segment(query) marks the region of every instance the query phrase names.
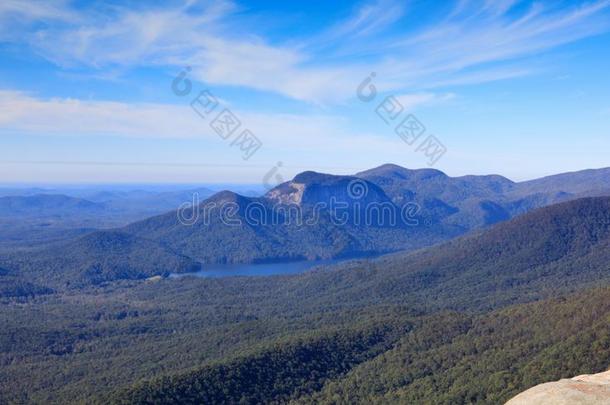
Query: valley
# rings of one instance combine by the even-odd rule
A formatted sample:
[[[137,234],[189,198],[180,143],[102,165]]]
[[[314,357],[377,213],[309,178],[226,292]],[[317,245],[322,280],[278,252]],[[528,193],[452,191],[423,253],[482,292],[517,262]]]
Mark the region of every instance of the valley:
[[[538,210],[429,248],[368,258],[357,258],[319,266],[303,273],[252,277],[173,277],[150,280],[132,275],[106,278],[100,283],[53,283],[53,289],[44,290],[44,278],[30,279],[40,284],[2,296],[2,312],[0,392],[7,401],[29,402],[134,403],[172,403],[178,397],[181,403],[221,403],[238,401],[311,403],[400,401],[428,403],[503,402],[528,387],[567,375],[603,371],[610,363],[608,289],[610,278],[610,197],[577,199]],[[138,251],[127,246],[141,241],[120,233],[105,241],[101,251],[123,258]],[[150,269],[169,260],[151,255],[152,244],[146,250]],[[57,265],[58,280],[64,280],[62,273],[71,263],[68,258]],[[6,282],[20,275],[9,267],[1,276]],[[79,244],[69,248],[79,258]],[[90,241],[98,248],[99,235]],[[272,391],[266,381],[274,381]]]

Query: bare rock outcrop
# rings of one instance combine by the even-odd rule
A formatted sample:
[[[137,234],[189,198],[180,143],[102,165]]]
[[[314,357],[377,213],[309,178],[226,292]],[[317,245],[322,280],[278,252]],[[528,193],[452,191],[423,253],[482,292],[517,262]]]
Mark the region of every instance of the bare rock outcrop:
[[[523,392],[507,402],[506,405],[610,405],[610,371],[597,374],[577,376],[571,379],[563,379],[559,381],[541,384]]]

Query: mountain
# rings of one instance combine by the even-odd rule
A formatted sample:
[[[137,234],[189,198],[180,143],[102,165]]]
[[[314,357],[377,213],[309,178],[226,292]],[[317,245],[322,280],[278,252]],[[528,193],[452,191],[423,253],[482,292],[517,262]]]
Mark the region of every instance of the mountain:
[[[155,242],[118,231],[98,231],[66,242],[59,242],[47,247],[0,255],[0,261],[4,267],[26,280],[49,286],[59,287],[98,284],[109,281],[125,279],[141,279],[153,276],[174,273],[199,271],[200,263],[160,245]]]
[[[299,174],[291,181],[284,183],[269,191],[265,196],[269,200],[275,203],[282,204],[290,203],[302,206],[320,204],[324,204],[329,207],[332,199],[338,201],[353,204],[357,202],[368,203],[389,201],[383,190],[373,183],[365,181],[353,176],[339,176],[308,171]]]
[[[600,190],[606,191],[610,190],[610,168],[605,168],[601,169],[593,169],[554,175],[534,180],[522,182],[517,184],[516,190],[520,195],[529,194],[533,194],[542,190],[548,193],[556,193],[563,192],[578,195],[594,194]]]
[[[87,200],[56,194],[38,194],[30,196],[12,196],[0,197],[0,216],[15,216],[19,215],[34,216],[67,215],[78,215],[84,213],[91,214],[98,213],[104,209],[104,205]]]
[[[62,194],[58,190],[45,188],[35,187],[0,187],[0,197],[13,196],[30,196],[40,194]]]
[[[214,194],[214,192],[207,188],[201,187],[193,189],[157,192],[157,191],[134,190],[126,191],[117,190],[111,191],[102,191],[86,197],[94,201],[103,202],[108,209],[118,213],[131,213],[138,216],[138,219],[174,210],[182,204],[197,201],[202,201]]]
[[[132,224],[125,228],[125,232],[167,244],[177,251],[203,262],[245,262],[346,257],[420,248],[449,239],[472,230],[492,225],[537,208],[578,197],[567,192],[539,190],[535,195],[518,191],[520,185],[500,176],[468,176],[453,178],[435,169],[411,170],[394,165],[385,165],[353,176],[339,176],[313,172],[305,172],[271,190],[261,198],[251,198],[228,192],[217,193],[189,214],[198,220],[184,227],[178,219],[178,213],[169,213]],[[596,171],[574,174],[580,183],[586,183],[588,178],[592,178],[589,190],[604,186],[603,175]],[[412,217],[404,219],[405,212]]]
[[[539,209],[487,229],[439,245],[413,252],[401,252],[366,261],[360,260],[338,264],[332,267],[335,271],[324,271],[317,274],[303,274],[302,278],[311,278],[307,284],[322,296],[341,302],[368,302],[376,299],[404,301],[419,305],[424,302],[457,310],[477,308],[483,310],[520,301],[544,298],[549,289],[563,289],[567,291],[578,286],[593,286],[598,282],[610,280],[610,196],[576,200]]]
[[[562,174],[525,182],[517,183],[498,175],[450,177],[439,171],[431,169],[409,170],[396,165],[387,164],[373,169],[358,173],[357,176],[379,185],[397,203],[404,201],[415,201],[434,215],[443,223],[459,226],[466,232],[470,230],[490,225],[537,208],[581,197],[610,195],[610,168]],[[443,210],[434,209],[435,206],[444,206]]]
[[[576,200],[536,210],[490,228],[427,249],[397,253],[374,259],[346,261],[319,271],[303,274],[268,287],[284,296],[314,294],[319,301],[334,305],[343,302],[367,304],[381,300],[435,306],[460,310],[467,308],[483,310],[522,301],[545,298],[550,287],[567,291],[578,286],[586,287],[610,278],[610,197],[599,197]],[[293,252],[335,255],[344,254],[350,243],[363,243],[364,237],[387,234],[383,228],[371,228],[362,236],[355,227],[340,227],[321,221],[314,227],[299,231],[297,226],[287,225],[281,237],[274,226],[254,226],[245,222],[240,225],[229,226],[219,221],[203,225],[196,223],[191,227],[183,225],[170,213],[115,231],[100,231],[69,241],[46,247],[0,255],[0,266],[24,277],[25,281],[55,288],[71,285],[93,284],[118,279],[138,279],[156,275],[197,270],[202,262],[220,257],[233,258],[237,249],[246,261],[284,248],[287,255]],[[239,208],[252,199],[226,192],[218,195],[211,202],[235,204]],[[231,245],[218,244],[219,231],[225,240],[233,240]],[[389,234],[402,236],[414,229],[396,230]],[[259,282],[253,280],[250,284],[254,289]],[[190,250],[199,255],[184,254]]]
[[[42,244],[75,237],[94,230],[120,227],[135,221],[165,212],[173,211],[182,204],[195,201],[202,201],[214,193],[205,187],[196,189],[161,192],[140,190],[104,190],[91,192],[87,189],[68,189],[63,191],[70,194],[52,194],[53,190],[41,190],[38,194],[0,197],[0,248],[26,247],[35,244]],[[32,193],[35,189],[4,189],[6,193],[16,192]]]
[[[448,227],[433,228],[425,225],[422,217],[393,203],[377,185],[352,176],[335,176],[311,172],[305,172],[271,190],[261,198],[246,197],[227,191],[216,194],[198,206],[196,210],[187,210],[186,216],[196,218],[195,222],[186,224],[180,222],[178,212],[169,213],[132,224],[124,228],[125,232],[161,242],[184,254],[203,262],[246,262],[349,257],[354,255],[375,254],[406,248],[416,248],[439,241],[458,232]]]
[[[373,182],[380,185],[389,195],[399,199],[404,193],[404,189],[415,195],[421,194],[424,198],[436,198],[450,204],[474,198],[485,199],[490,199],[510,191],[516,184],[510,180],[499,175],[451,177],[438,170],[430,169],[411,170],[392,164],[388,164],[356,174],[356,176]]]
[[[131,235],[138,240],[146,240],[201,263],[250,263],[254,262],[343,258],[375,255],[402,250],[411,251],[445,241],[474,230],[487,227],[544,206],[577,198],[584,189],[590,194],[604,194],[604,189],[610,182],[605,176],[607,169],[571,173],[536,182],[516,183],[498,175],[452,177],[433,169],[410,170],[394,165],[385,165],[351,176],[340,176],[307,171],[274,188],[261,197],[248,197],[227,191],[218,193],[204,200],[194,209],[188,205],[197,202],[192,193],[207,193],[206,189],[164,193],[151,196],[137,192],[130,193],[122,200],[115,195],[109,200],[95,203],[63,197],[64,205],[70,207],[97,207],[99,203],[105,208],[68,225],[55,219],[33,223],[23,231],[23,223],[8,227],[17,231],[4,236],[3,243],[20,243],[20,235],[36,234],[29,239],[56,240],[62,235],[79,235],[87,229],[103,223],[106,227],[123,223],[128,218],[143,214],[138,198],[144,206],[150,198],[158,198],[157,204],[172,206],[179,209],[132,223],[116,230]],[[104,237],[102,231],[90,237]],[[131,209],[121,209],[122,203]],[[567,184],[564,192],[560,184]],[[49,200],[57,197],[43,196]]]

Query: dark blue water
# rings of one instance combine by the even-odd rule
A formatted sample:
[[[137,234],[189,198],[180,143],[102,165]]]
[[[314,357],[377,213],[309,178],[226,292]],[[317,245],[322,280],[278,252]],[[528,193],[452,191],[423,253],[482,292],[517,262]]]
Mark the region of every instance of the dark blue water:
[[[305,261],[259,264],[216,264],[204,265],[201,271],[195,273],[177,274],[171,274],[169,278],[176,278],[190,276],[209,278],[218,278],[236,276],[266,276],[277,275],[296,274],[304,272],[316,266],[337,263],[340,260],[316,260],[314,261]]]

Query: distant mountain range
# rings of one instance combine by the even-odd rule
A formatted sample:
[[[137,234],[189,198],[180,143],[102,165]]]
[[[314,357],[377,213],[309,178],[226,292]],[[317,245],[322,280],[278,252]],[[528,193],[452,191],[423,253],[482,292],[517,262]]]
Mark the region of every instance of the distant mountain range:
[[[173,210],[185,201],[201,201],[215,193],[211,189],[199,188],[185,190],[163,191],[128,190],[101,190],[97,191],[29,188],[31,189],[0,189],[0,247],[11,248],[55,241],[84,234],[94,230],[120,227],[132,222]]]
[[[83,211],[88,213],[99,212],[104,208],[102,204],[97,203],[83,199],[71,197],[63,195],[43,194],[28,196],[14,196],[0,197],[0,215],[5,216],[31,214],[37,213],[38,215],[68,213],[77,215]]]
[[[212,190],[204,188],[186,190],[159,192],[154,192],[138,190],[128,191],[101,191],[88,194],[81,192],[82,196],[74,196],[41,192],[30,194],[25,190],[25,195],[14,195],[0,196],[0,217],[17,215],[29,218],[35,217],[42,218],[56,216],[62,216],[69,217],[75,220],[85,215],[95,214],[103,218],[109,216],[118,216],[122,218],[131,216],[136,217],[144,215],[152,215],[174,209],[186,201],[193,201],[194,197],[202,200],[214,194]]]
[[[410,170],[395,165],[388,164],[355,175],[379,185],[396,202],[414,200],[438,215],[440,221],[461,226],[465,231],[495,223],[536,208],[572,199],[590,196],[610,195],[610,168],[561,174],[525,182],[517,183],[499,175],[450,177],[439,171],[430,169]]]
[[[536,182],[515,183],[500,176],[469,176],[452,178],[437,170],[410,170],[393,165],[386,165],[352,176],[336,176],[311,172],[305,172],[271,190],[263,198],[248,198],[229,192],[219,193],[200,205],[196,214],[200,219],[191,226],[181,225],[175,212],[141,221],[125,228],[126,232],[161,242],[185,254],[203,262],[240,262],[347,257],[360,254],[372,254],[427,246],[472,230],[502,221],[529,210],[586,195],[604,194],[605,190],[610,190],[610,169],[583,172],[542,179]],[[346,209],[352,214],[345,223],[336,224],[330,204],[333,199],[350,205],[359,204],[361,208],[382,205],[398,213],[402,207],[415,203],[420,207],[415,217],[416,221],[408,226],[398,218],[396,226],[369,226],[357,220],[355,211]],[[274,218],[273,210],[285,205],[298,207],[305,222],[313,217],[315,204],[325,204],[312,225],[298,227],[282,216],[276,221],[259,224],[247,219],[248,206],[257,205],[264,209],[264,218]],[[217,210],[209,213],[203,211],[213,205],[234,204],[235,218],[242,225],[226,226]],[[349,195],[350,184],[366,189],[364,196]],[[373,224],[388,225],[390,221],[371,218]],[[563,189],[556,186],[559,182],[567,184]]]
[[[428,245],[459,234],[462,230],[454,226],[441,224],[430,226],[421,212],[406,212],[411,215],[404,220],[400,218],[402,206],[393,202],[380,187],[373,183],[353,176],[338,176],[308,172],[297,176],[291,181],[276,187],[260,198],[249,198],[228,191],[216,194],[201,204],[196,211],[187,213],[198,219],[193,223],[184,225],[175,211],[132,224],[124,228],[125,232],[144,238],[154,240],[205,263],[244,262],[339,258],[362,254],[374,254],[408,248],[413,249]],[[363,196],[351,195],[350,186],[367,190]],[[386,213],[379,210],[366,212],[371,207],[385,207]],[[223,207],[232,209],[223,213]]]
[[[344,258],[418,249],[444,241],[477,229],[486,227],[543,206],[591,195],[606,195],[610,189],[610,169],[590,170],[559,175],[522,183],[516,183],[498,175],[451,177],[433,169],[411,170],[394,165],[384,165],[352,176],[338,176],[313,172],[305,172],[271,190],[262,197],[248,197],[227,191],[215,194],[193,209],[183,205],[185,212],[173,211],[137,222],[116,230],[100,231],[73,240],[35,249],[30,257],[54,261],[68,257],[74,258],[65,269],[77,269],[84,274],[98,274],[90,280],[97,282],[118,278],[138,278],[194,269],[197,263],[241,263],[328,258]],[[35,200],[57,200],[57,195],[5,199],[5,210],[15,207],[49,206],[48,202]],[[48,209],[97,210],[102,203],[64,197],[62,204],[56,202]],[[134,257],[145,257],[151,250],[162,264],[153,266],[145,260],[137,261]],[[107,250],[103,248],[112,240],[116,246],[129,241],[129,251],[119,249]],[[173,195],[167,198],[174,203],[181,200]],[[85,245],[87,249],[74,248]],[[122,263],[119,270],[115,263]]]
[[[437,170],[410,170],[394,165],[386,165],[352,176],[336,176],[312,172],[305,172],[271,190],[261,198],[248,198],[228,191],[217,194],[201,204],[193,215],[200,219],[188,227],[181,224],[176,213],[172,212],[129,225],[125,232],[166,244],[176,250],[203,262],[241,262],[348,257],[353,255],[374,254],[406,249],[410,250],[430,245],[482,227],[488,226],[536,208],[588,195],[604,195],[610,188],[610,169],[580,172],[523,183],[515,183],[500,176],[469,176],[452,178]],[[370,218],[376,212],[367,214],[372,227],[362,219],[367,213],[362,211],[360,218],[352,208],[357,205],[361,208],[383,206],[390,212],[398,213],[414,204],[419,208],[408,225],[397,213],[397,226],[390,226],[390,218]],[[293,218],[280,215],[275,222],[269,221],[284,206],[297,207],[304,222],[318,215],[313,225],[295,226]],[[230,204],[234,209],[233,219],[240,225],[226,226],[218,209],[206,212],[209,207]],[[335,220],[338,213],[331,208],[332,199],[344,203],[349,214],[344,223],[338,224]],[[249,220],[247,210],[254,205],[259,206],[266,223]],[[365,189],[366,196],[350,195],[349,185]],[[316,204],[324,206],[321,210],[315,211]],[[558,184],[566,184],[562,189]]]

